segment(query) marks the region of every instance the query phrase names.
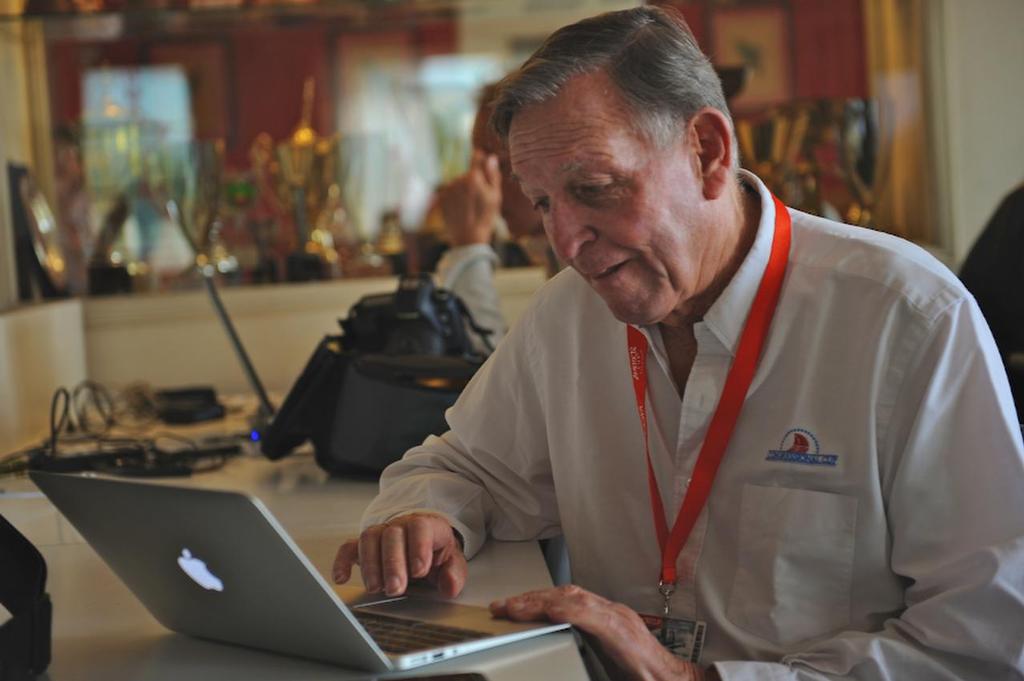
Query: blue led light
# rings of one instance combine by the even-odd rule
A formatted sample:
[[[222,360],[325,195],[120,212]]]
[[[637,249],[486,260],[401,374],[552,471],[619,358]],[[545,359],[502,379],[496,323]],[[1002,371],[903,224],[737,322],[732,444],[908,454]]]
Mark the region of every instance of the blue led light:
[[[260,439],[260,434],[258,430],[252,430],[250,433],[250,439],[254,442],[258,442]]]

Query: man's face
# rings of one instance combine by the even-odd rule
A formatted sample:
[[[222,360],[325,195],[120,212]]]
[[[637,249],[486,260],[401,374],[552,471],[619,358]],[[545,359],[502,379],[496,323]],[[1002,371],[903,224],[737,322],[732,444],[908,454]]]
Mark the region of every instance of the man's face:
[[[697,155],[685,130],[663,149],[656,146],[631,127],[633,116],[610,80],[602,71],[572,78],[553,100],[522,108],[512,120],[509,143],[512,168],[525,193],[542,216],[546,232],[558,257],[578,271],[604,300],[618,320],[636,324],[658,323],[675,313],[685,315],[689,300],[709,285],[717,270],[720,243],[710,223],[702,194]]]

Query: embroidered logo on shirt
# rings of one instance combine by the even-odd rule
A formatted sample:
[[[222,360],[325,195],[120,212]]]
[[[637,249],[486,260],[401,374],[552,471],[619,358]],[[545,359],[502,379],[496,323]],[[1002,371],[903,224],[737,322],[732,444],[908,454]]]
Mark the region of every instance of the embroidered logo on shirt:
[[[832,454],[821,454],[819,442],[812,432],[799,428],[794,428],[787,431],[783,437],[778,449],[769,450],[765,460],[778,462],[818,466],[827,466],[836,467],[838,460],[838,455]]]

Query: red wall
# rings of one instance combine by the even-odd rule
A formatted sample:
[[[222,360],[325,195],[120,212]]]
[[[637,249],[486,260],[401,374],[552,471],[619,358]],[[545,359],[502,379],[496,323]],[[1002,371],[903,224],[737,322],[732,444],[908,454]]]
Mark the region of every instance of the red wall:
[[[795,96],[799,98],[867,97],[866,51],[861,0],[790,0],[794,39],[793,52],[794,56]]]
[[[154,42],[135,39],[104,43],[54,42],[49,49],[52,108],[55,124],[77,122],[81,116],[81,75],[85,69],[96,66],[159,63],[168,59],[160,46],[175,45],[171,53],[188,53],[192,44],[192,57],[184,59],[194,84],[205,77],[195,96],[205,98],[195,106],[199,136],[226,137],[228,163],[235,166],[248,165],[248,148],[257,133],[268,132],[277,140],[286,137],[295,127],[301,115],[303,81],[310,75],[317,81],[312,125],[323,135],[334,131],[332,75],[336,70],[333,32],[327,25],[305,24],[295,27],[239,28],[226,35],[212,35]],[[867,93],[864,37],[861,0],[778,0],[751,4],[751,7],[780,7],[786,10],[790,26],[788,47],[792,72],[793,98],[862,97]],[[436,21],[413,28],[411,43],[420,55],[451,53],[457,44],[456,25],[449,21]],[[702,48],[709,52],[710,26],[719,5],[715,0],[677,0],[659,3],[675,7],[683,13]],[[743,3],[725,6],[731,10],[745,7]],[[210,85],[214,81],[223,81],[224,87]]]
[[[232,167],[248,166],[248,148],[258,133],[267,132],[277,141],[289,136],[301,118],[303,83],[309,75],[316,80],[312,125],[322,136],[335,131],[332,81],[335,36],[328,26],[306,25],[295,27],[239,28],[226,35],[192,36],[186,39],[167,39],[159,41],[125,40],[101,43],[53,42],[49,48],[51,107],[55,125],[79,122],[82,114],[82,73],[93,67],[159,63],[178,60],[185,66],[193,86],[193,114],[197,119],[195,128],[198,138],[225,137],[227,162]],[[425,23],[412,30],[412,43],[418,55],[451,53],[457,44],[456,26],[450,20]]]
[[[712,53],[710,25],[719,6],[722,11],[741,11],[745,8],[781,8],[787,12],[789,23],[789,51],[794,98],[867,97],[866,51],[861,0],[781,0],[745,3],[722,3],[717,0],[668,0],[652,3],[677,8],[687,21],[703,50]]]
[[[233,89],[230,96],[235,103],[235,144],[228,154],[229,163],[246,165],[248,147],[258,133],[267,132],[276,140],[284,139],[292,133],[301,118],[303,85],[306,78],[313,75],[316,84],[312,125],[322,136],[335,130],[328,87],[330,82],[329,43],[326,30],[304,28],[291,30],[253,30],[237,33],[233,38],[234,77],[228,80]]]

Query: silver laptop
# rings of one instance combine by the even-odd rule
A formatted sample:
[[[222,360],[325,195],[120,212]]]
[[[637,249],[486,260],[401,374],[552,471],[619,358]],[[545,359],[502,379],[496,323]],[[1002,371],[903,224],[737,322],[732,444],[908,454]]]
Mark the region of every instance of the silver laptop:
[[[52,474],[33,471],[29,476],[161,624],[172,630],[202,638],[324,661],[372,672],[407,669],[566,628],[567,624],[519,623],[493,619],[486,608],[411,597],[393,599],[367,596],[359,605],[347,606],[338,594],[342,590],[327,583],[259,499],[241,493],[163,485],[85,475]]]

